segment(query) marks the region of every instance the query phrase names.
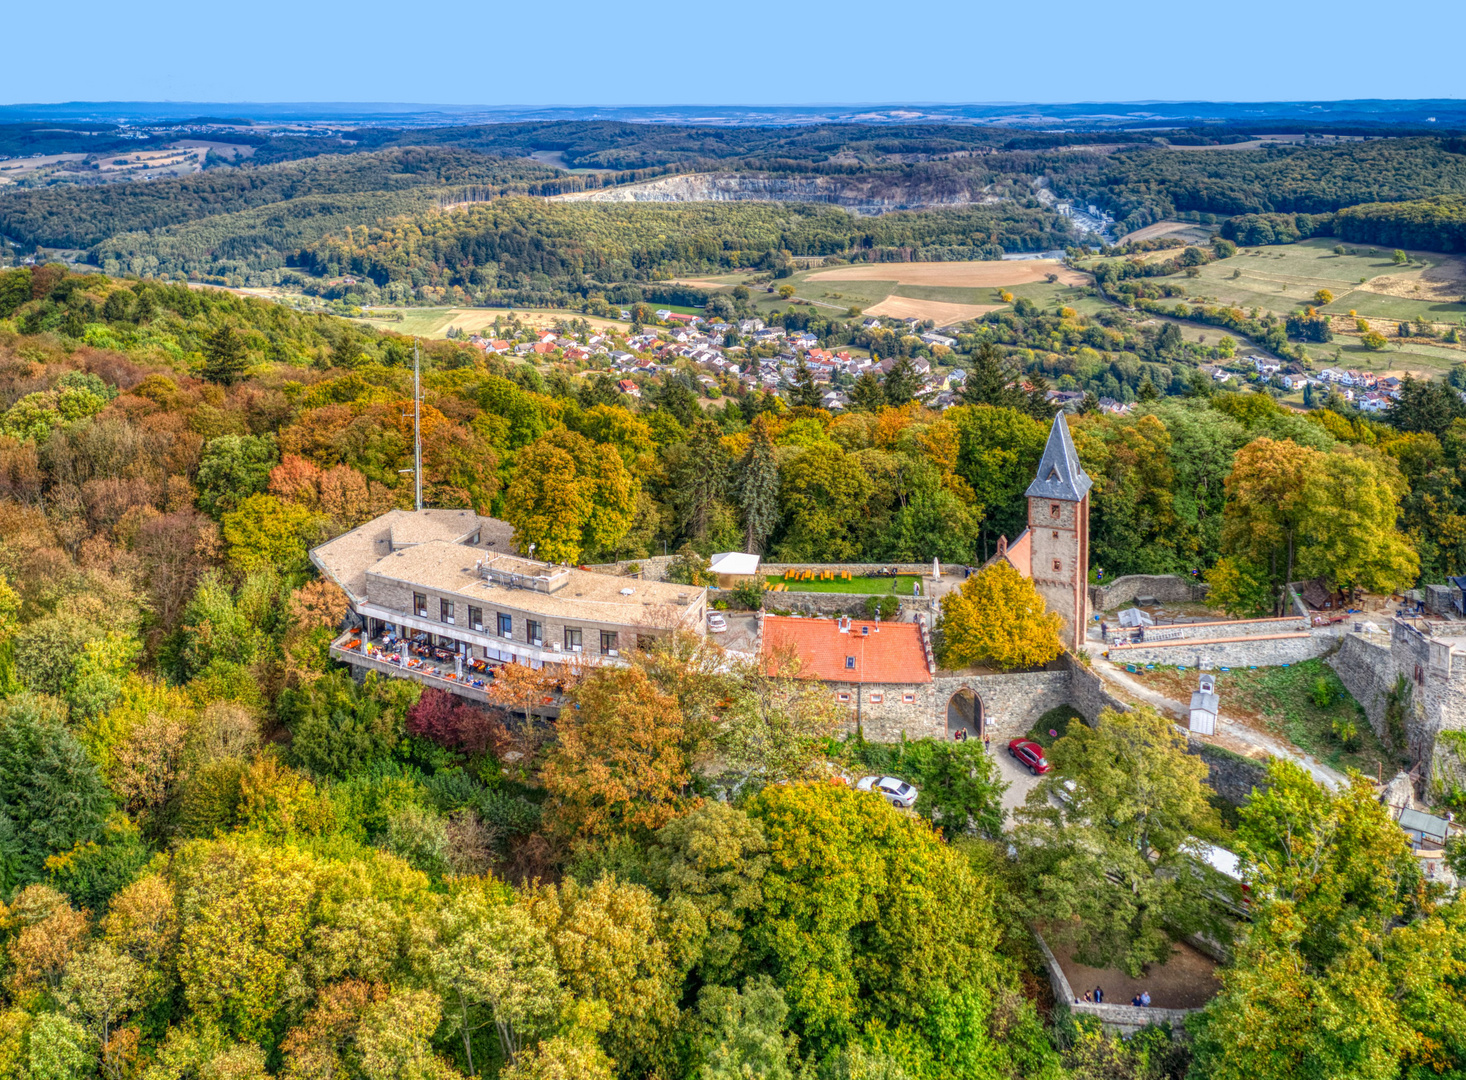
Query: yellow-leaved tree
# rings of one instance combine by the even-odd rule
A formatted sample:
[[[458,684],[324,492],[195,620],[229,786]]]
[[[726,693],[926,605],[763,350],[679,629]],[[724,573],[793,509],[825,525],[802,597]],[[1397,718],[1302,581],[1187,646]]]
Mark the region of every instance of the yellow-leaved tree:
[[[505,495],[504,516],[514,527],[514,541],[524,551],[534,544],[536,557],[547,561],[574,564],[587,552],[611,553],[633,524],[640,484],[627,469],[615,447],[597,444],[578,433],[561,428],[548,432],[520,452],[516,465],[516,475]]]
[[[1006,669],[1043,665],[1064,651],[1059,637],[1063,622],[1058,614],[1049,612],[1032,583],[1006,561],[1001,559],[969,578],[958,591],[947,594],[942,600],[943,666],[960,668],[979,663]]]

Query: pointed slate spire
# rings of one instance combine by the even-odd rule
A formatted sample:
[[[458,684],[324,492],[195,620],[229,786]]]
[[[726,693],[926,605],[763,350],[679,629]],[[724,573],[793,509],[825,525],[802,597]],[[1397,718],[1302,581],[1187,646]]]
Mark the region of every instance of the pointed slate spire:
[[[1066,414],[1061,411],[1056,416],[1035,479],[1026,491],[1026,496],[1056,499],[1077,502],[1082,500],[1091,488],[1093,482],[1080,465],[1066,422]]]

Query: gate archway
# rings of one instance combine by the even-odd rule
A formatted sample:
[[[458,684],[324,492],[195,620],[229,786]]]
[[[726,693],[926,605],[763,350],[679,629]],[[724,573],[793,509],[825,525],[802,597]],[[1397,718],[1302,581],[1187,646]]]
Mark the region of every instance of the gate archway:
[[[947,738],[952,739],[960,729],[965,729],[969,738],[981,739],[984,732],[985,719],[982,701],[971,688],[963,687],[952,694],[947,705]]]

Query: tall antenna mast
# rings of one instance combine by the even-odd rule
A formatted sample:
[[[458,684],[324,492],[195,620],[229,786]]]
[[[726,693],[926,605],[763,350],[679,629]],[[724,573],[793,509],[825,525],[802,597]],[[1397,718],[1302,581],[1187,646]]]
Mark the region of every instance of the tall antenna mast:
[[[414,342],[414,462],[415,508],[420,512],[423,508],[422,485],[422,452],[420,432],[420,360],[418,342],[415,337]]]

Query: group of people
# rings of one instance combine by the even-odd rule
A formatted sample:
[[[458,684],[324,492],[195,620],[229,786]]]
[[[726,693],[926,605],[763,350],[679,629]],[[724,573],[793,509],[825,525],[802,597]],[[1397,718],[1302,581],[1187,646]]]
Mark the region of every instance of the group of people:
[[[1087,1003],[1100,1004],[1104,1003],[1104,993],[1101,987],[1096,986],[1093,991],[1086,990],[1083,995],[1082,1002]],[[1133,997],[1130,1004],[1135,1007],[1149,1007],[1151,1003],[1151,998],[1148,991],[1142,990]],[[1076,1004],[1081,999],[1076,999]]]
[[[966,727],[960,727],[954,732],[953,737],[954,741],[961,742],[966,742],[970,737]],[[981,739],[985,750],[990,747],[990,735],[985,731],[981,737]]]

